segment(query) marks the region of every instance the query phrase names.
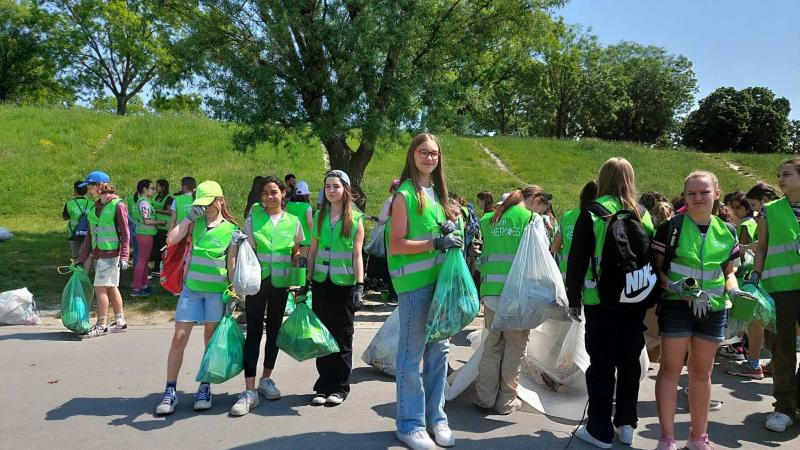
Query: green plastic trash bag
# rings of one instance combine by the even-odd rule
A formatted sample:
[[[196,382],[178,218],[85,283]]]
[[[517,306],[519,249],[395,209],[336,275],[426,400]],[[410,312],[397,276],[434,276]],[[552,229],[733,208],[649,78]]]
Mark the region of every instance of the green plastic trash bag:
[[[278,334],[277,341],[278,348],[282,350],[297,361],[303,361],[328,355],[340,351],[338,344],[316,315],[302,298],[296,305],[294,311],[283,323]]]
[[[767,330],[774,333],[776,332],[776,312],[774,299],[765,291],[759,287],[748,283],[741,286],[741,289],[752,294],[756,297],[758,305],[756,306],[753,319],[759,321],[764,327]]]
[[[290,316],[295,309],[295,296],[293,291],[290,291],[287,296],[287,300],[284,312],[284,316]],[[306,295],[306,299],[305,302],[309,308],[312,308],[312,294],[310,289]]]
[[[87,333],[91,327],[89,320],[89,309],[92,303],[94,292],[92,284],[84,268],[76,265],[70,265],[69,270],[72,274],[65,287],[62,294],[61,311],[61,317],[63,325],[70,330],[82,334]]]
[[[457,334],[474,320],[479,310],[479,300],[478,293],[462,253],[459,249],[449,249],[446,254],[445,259],[437,279],[436,285],[426,324],[427,342],[445,340]]]
[[[230,292],[226,291],[223,297],[223,301],[226,305],[226,313],[215,330],[205,350],[201,364],[196,377],[197,382],[222,383],[232,378],[242,372],[244,359],[244,345],[245,337],[239,325],[232,316],[233,311]]]

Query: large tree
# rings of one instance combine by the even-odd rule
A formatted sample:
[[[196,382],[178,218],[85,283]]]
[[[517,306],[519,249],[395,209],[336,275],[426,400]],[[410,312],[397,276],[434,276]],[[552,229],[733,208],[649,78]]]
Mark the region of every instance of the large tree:
[[[51,33],[55,23],[54,16],[39,8],[35,1],[0,0],[0,102],[9,101],[26,101],[51,100],[63,92],[63,86],[56,77],[58,67],[54,59],[54,46],[46,37]]]
[[[778,97],[768,88],[760,87],[753,87],[740,90],[730,87],[723,87],[717,89],[699,102],[699,107],[688,116],[683,132],[683,144],[705,151],[716,152],[732,150],[761,153],[772,152],[784,152],[789,150],[790,126],[789,116],[790,104],[786,98]]]
[[[503,42],[518,33],[536,32],[527,27],[533,17],[546,8],[563,2],[555,0],[415,1],[327,1],[209,0],[188,17],[194,31],[193,39],[206,51],[197,60],[208,61],[202,71],[216,95],[208,101],[218,117],[247,124],[248,132],[239,135],[238,143],[244,148],[262,140],[279,138],[283,129],[306,129],[324,144],[332,166],[347,170],[357,191],[379,136],[402,125],[418,126],[427,106],[435,103],[448,94],[447,85],[462,82],[462,71],[474,76],[477,59],[503,56]],[[351,148],[347,140],[353,129],[361,129],[358,147]]]
[[[149,84],[160,81],[174,82],[180,70],[179,60],[170,48],[179,28],[172,10],[163,7],[163,1],[140,0],[49,0],[43,3],[62,16],[61,25],[57,38],[63,41],[64,50],[62,57],[69,68],[69,74],[84,91],[103,97],[103,91],[109,92],[116,99],[116,114],[125,115],[129,100],[135,97]]]
[[[664,48],[643,45],[631,42],[623,42],[619,44],[607,47],[599,62],[608,66],[613,72],[612,93],[615,103],[612,113],[606,116],[597,126],[596,136],[607,139],[652,143],[676,131],[679,117],[688,112],[692,105],[697,83],[691,63],[685,56],[669,54]]]

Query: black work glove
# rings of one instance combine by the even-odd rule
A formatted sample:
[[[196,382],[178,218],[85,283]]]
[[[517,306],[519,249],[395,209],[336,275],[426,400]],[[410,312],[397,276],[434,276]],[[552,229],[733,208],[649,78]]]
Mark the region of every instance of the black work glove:
[[[443,252],[450,248],[461,248],[463,245],[463,241],[460,235],[456,233],[452,233],[445,236],[440,237],[433,240],[434,246],[435,249]]]
[[[299,297],[307,295],[310,289],[310,281],[307,281],[306,284],[300,287],[296,290],[295,297]]]
[[[452,221],[448,220],[447,221],[441,224],[440,225],[440,231],[443,236],[444,236],[448,235],[456,230],[456,226],[455,225]]]
[[[364,287],[363,283],[357,283],[352,287],[350,295],[350,307],[354,313],[358,311],[362,308],[363,304]]]

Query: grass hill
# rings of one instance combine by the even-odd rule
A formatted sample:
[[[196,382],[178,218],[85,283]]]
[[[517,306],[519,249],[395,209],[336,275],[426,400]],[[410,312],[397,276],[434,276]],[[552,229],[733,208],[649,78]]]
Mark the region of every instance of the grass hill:
[[[325,170],[321,143],[292,140],[277,146],[263,144],[247,154],[234,151],[231,142],[234,126],[198,117],[149,115],[124,117],[76,108],[71,110],[0,106],[0,159],[3,163],[3,174],[0,180],[0,225],[11,229],[16,238],[0,245],[0,291],[27,286],[42,304],[57,304],[66,278],[56,274],[56,267],[68,263],[68,248],[61,213],[64,202],[71,196],[72,183],[95,169],[107,171],[118,191],[127,196],[140,178],[168,179],[174,192],[181,177],[189,175],[201,180],[213,179],[221,183],[236,215],[240,218],[253,176],[294,172],[299,179],[308,181],[313,193],[320,188]],[[537,183],[554,194],[557,213],[573,207],[583,183],[595,177],[599,165],[611,156],[625,156],[635,166],[639,191],[656,190],[670,196],[680,192],[682,180],[692,169],[713,170],[719,177],[724,191],[749,188],[758,179],[773,181],[781,155],[705,154],[688,151],[652,149],[632,144],[590,140],[576,141],[498,137],[462,137],[441,135],[449,188],[474,202],[476,192],[488,190],[498,195],[526,183]],[[388,184],[401,173],[409,138],[381,142],[366,173],[363,187],[368,197],[367,213],[377,214],[387,194]],[[137,301],[146,309],[170,302],[168,297]],[[123,282],[123,295],[127,301],[130,273]],[[495,154],[508,169],[504,171],[487,151]]]

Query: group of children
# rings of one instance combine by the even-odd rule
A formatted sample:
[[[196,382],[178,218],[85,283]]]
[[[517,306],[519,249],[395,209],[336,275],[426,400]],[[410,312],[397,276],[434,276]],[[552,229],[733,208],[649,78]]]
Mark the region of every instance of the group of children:
[[[795,334],[800,308],[800,158],[789,159],[778,167],[778,184],[784,197],[772,199],[753,193],[722,196],[715,174],[698,170],[686,176],[680,202],[672,208],[654,194],[639,199],[633,167],[623,158],[611,158],[600,167],[597,180],[584,186],[579,207],[566,212],[556,222],[551,205],[552,196],[537,185],[513,190],[496,206],[487,191],[478,195],[479,207],[486,212],[480,220],[483,250],[480,260],[480,292],[488,328],[520,242],[521,230],[539,219],[564,277],[569,306],[568,317],[586,324],[586,348],[591,364],[587,371],[588,422],[576,429],[576,436],[600,448],[611,448],[615,433],[621,442],[632,445],[638,420],[639,356],[644,346],[645,314],[656,303],[662,358],[655,385],[660,428],[659,450],[677,449],[674,424],[678,379],[688,355],[691,425],[687,448],[714,449],[707,433],[711,373],[718,346],[724,339],[730,301],[754,299],[739,283],[759,285],[774,297],[778,316],[772,359],[776,403],[765,427],[780,432],[792,424],[797,406]],[[355,208],[348,175],[338,169],[326,174],[319,210],[312,215],[307,183],[290,184],[273,176],[255,179],[242,226],[232,217],[221,187],[214,181],[186,182],[170,207],[160,183],[156,206],[149,200],[154,186],[144,179],[137,188],[136,226],[147,230],[139,240],[137,264],[147,265],[146,250],[162,225],[167,246],[178,243],[188,235],[193,237],[185,285],[175,313],[175,329],[169,352],[164,397],[155,410],[159,414],[172,414],[178,402],[175,387],[192,325],[203,322],[206,344],[223,315],[222,295],[232,281],[240,241],[248,240],[260,261],[262,284],[258,293],[244,298],[248,331],[244,346],[244,390],[231,409],[231,415],[240,417],[259,405],[259,396],[272,401],[282,396],[273,379],[278,350],[276,340],[290,288],[298,299],[313,291],[313,309],[337,341],[341,352],[317,359],[318,376],[310,403],[339,405],[347,398],[352,364],[353,321],[364,294],[364,215]],[[384,223],[388,271],[397,294],[400,324],[396,360],[397,438],[413,449],[426,449],[456,444],[443,407],[449,341],[427,342],[425,324],[445,250],[465,247],[463,210],[450,200],[444,168],[444,152],[435,136],[424,132],[411,140],[399,180],[393,184]],[[94,261],[100,327],[104,327],[109,300],[118,316],[111,327],[120,331],[126,327],[118,287],[119,269],[128,268],[128,211],[104,172],[92,172],[75,190],[86,188],[95,201],[89,215],[90,229],[77,257],[79,264]],[[476,404],[506,415],[521,406],[516,391],[529,335],[528,331],[489,331],[477,384]],[[611,296],[601,270],[609,223],[624,219],[626,234],[641,230],[653,257],[637,269],[643,277]],[[751,327],[749,368],[757,372],[760,342],[758,329]],[[211,386],[201,383],[195,396],[195,410],[211,408]],[[306,285],[290,286],[290,268],[308,264]],[[267,326],[264,364],[256,384],[263,327]],[[749,251],[754,264],[746,278],[736,272]],[[76,200],[74,209],[88,205]]]

